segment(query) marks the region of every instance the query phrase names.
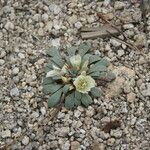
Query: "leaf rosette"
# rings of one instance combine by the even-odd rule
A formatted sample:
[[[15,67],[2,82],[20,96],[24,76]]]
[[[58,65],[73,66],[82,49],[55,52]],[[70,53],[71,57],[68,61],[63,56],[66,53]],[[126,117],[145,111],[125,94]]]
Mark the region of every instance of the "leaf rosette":
[[[97,55],[93,55],[91,51],[91,47],[89,43],[83,43],[77,47],[71,47],[67,49],[63,55],[62,54],[60,50],[53,47],[46,51],[49,57],[49,61],[46,67],[46,77],[43,81],[43,92],[48,95],[50,95],[50,96],[48,100],[48,106],[50,107],[54,107],[61,103],[62,96],[64,99],[65,107],[69,109],[71,109],[78,106],[79,105],[83,105],[87,107],[93,102],[92,99],[94,97],[100,97],[102,93],[100,87],[97,87],[96,80],[100,79],[110,81],[114,79],[115,79],[115,75],[111,72],[108,71],[107,68],[109,66],[109,62],[106,58],[101,58]]]

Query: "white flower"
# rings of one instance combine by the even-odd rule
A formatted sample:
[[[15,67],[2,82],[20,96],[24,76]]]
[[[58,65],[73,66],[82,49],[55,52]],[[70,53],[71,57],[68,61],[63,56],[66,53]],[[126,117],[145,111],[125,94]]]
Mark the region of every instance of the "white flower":
[[[91,89],[91,88],[95,87],[96,84],[94,79],[90,76],[88,76],[81,74],[81,75],[77,77],[73,83],[75,86],[77,91],[81,92],[82,93],[88,93]]]
[[[70,59],[70,61],[73,67],[76,67],[78,69],[80,67],[81,61],[81,56],[79,55],[74,55],[76,56],[72,56]]]

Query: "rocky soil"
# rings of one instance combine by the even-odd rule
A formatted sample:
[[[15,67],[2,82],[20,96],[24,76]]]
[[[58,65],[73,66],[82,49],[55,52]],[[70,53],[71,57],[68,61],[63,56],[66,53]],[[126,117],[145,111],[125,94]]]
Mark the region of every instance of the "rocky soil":
[[[43,0],[1,0],[0,3],[0,149],[25,150],[30,150],[34,149],[39,150],[128,150],[148,150],[150,146],[150,52],[149,47],[150,41],[150,14],[147,13],[146,22],[143,20],[139,2],[138,0],[118,1],[102,0],[63,0],[59,1]],[[80,107],[74,110],[69,111],[64,108],[60,111],[58,115],[54,120],[50,120],[52,110],[47,107],[47,98],[43,95],[41,83],[45,76],[44,67],[47,62],[47,57],[44,51],[51,46],[55,46],[64,48],[73,45],[77,45],[84,41],[80,37],[80,27],[85,26],[92,27],[101,26],[105,23],[97,17],[96,12],[101,12],[106,14],[109,21],[116,25],[122,25],[122,29],[131,40],[137,46],[139,50],[132,49],[113,38],[114,37],[90,39],[85,41],[92,43],[93,51],[98,55],[107,57],[112,63],[109,69],[113,69],[117,76],[116,80],[102,87],[103,91],[103,97],[93,100],[93,104],[87,109]],[[122,124],[115,129],[111,129],[108,133],[102,130],[106,123],[117,119]],[[119,38],[124,38],[120,34]]]

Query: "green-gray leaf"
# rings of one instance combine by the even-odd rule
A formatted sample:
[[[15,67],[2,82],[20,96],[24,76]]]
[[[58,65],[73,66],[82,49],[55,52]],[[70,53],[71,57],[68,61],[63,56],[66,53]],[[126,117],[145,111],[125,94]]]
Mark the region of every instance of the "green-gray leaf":
[[[61,88],[62,86],[63,85],[55,84],[47,84],[43,86],[43,92],[46,94],[54,93],[55,92]]]
[[[90,58],[90,62],[89,63],[91,64],[101,60],[101,58],[100,57],[96,55],[92,55]]]
[[[100,76],[100,72],[97,71],[95,72],[90,73],[90,76],[95,77],[99,77]]]
[[[89,62],[89,60],[92,55],[90,54],[86,54],[82,57],[82,60],[81,67],[85,62],[86,61],[88,60]]]
[[[83,43],[79,45],[79,53],[82,57],[84,55],[90,50],[91,46],[89,43]]]
[[[64,62],[61,57],[60,57],[56,55],[57,56],[55,56],[52,58],[51,59],[55,64],[62,68],[64,64]]]
[[[66,84],[63,88],[63,93],[65,94],[69,91],[70,85],[71,84]]]
[[[59,90],[50,96],[48,100],[48,105],[49,107],[53,107],[57,105],[60,101],[62,93],[62,89],[59,89]]]
[[[49,60],[46,66],[47,68],[48,66],[49,70],[52,70],[53,68],[53,62]]]
[[[92,103],[92,98],[87,94],[82,94],[82,96],[81,101],[84,106],[87,107]]]
[[[61,76],[53,76],[52,79],[56,81],[57,80],[61,80],[62,79]]]
[[[95,97],[100,97],[102,92],[101,91],[99,88],[95,87],[91,89],[91,94]]]
[[[80,92],[76,91],[74,93],[74,98],[75,96],[74,100],[76,100],[74,102],[76,106],[82,105],[81,104],[81,98],[82,96]]]
[[[59,56],[60,55],[59,50],[55,47],[51,47],[51,48],[46,50],[46,53],[51,57],[53,57],[57,55]]]
[[[68,109],[72,109],[74,106],[74,92],[70,94],[65,98],[65,107]]]
[[[73,46],[68,48],[67,47],[67,52],[70,57],[75,55],[77,48]]]
[[[100,65],[95,65],[91,66],[91,68],[89,69],[89,73],[95,72],[100,71],[98,72],[106,71],[107,70],[106,66]]]
[[[110,63],[106,58],[103,58],[94,65],[103,65],[107,67],[108,67]]]
[[[52,79],[53,78],[48,77],[44,79],[42,85],[45,85],[50,84],[54,82]]]

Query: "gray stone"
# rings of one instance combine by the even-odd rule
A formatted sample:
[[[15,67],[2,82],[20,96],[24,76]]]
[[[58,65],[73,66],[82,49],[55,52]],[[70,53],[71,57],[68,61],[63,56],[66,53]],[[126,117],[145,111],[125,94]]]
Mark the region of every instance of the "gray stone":
[[[3,59],[0,59],[0,66],[2,66],[5,62]]]
[[[72,141],[71,144],[71,150],[80,150],[80,143],[77,141]]]
[[[111,130],[111,134],[110,132],[111,136],[118,138],[120,138],[122,135],[122,130],[116,129],[118,130]]]
[[[47,22],[49,17],[48,14],[44,13],[42,16],[42,20],[45,22]]]
[[[128,94],[127,95],[127,101],[132,103],[133,102],[134,102],[136,98],[136,94],[132,92]]]
[[[53,15],[58,15],[61,11],[61,9],[58,5],[53,4],[49,5],[50,12],[51,11],[55,14]]]
[[[139,63],[141,65],[146,63],[146,61],[144,57],[142,56],[140,56]]]
[[[40,36],[44,36],[44,32],[43,28],[39,28],[38,31],[38,35]]]
[[[119,56],[123,56],[124,54],[124,50],[118,50],[118,54]]]
[[[70,132],[70,128],[68,127],[61,127],[63,128],[58,128],[57,131],[58,136],[64,137]]]
[[[57,39],[52,39],[51,41],[51,45],[57,47],[61,46],[60,45],[60,38],[55,38]]]
[[[11,137],[11,131],[7,129],[7,130],[1,132],[1,134],[2,138],[6,138]]]
[[[26,56],[22,53],[20,53],[18,54],[19,58],[24,59],[25,57]]]
[[[12,74],[17,75],[19,73],[19,69],[20,68],[17,67],[13,68],[12,73]]]
[[[79,29],[83,26],[81,22],[79,21],[75,23],[75,27],[78,29]]]
[[[74,113],[74,116],[78,118],[79,118],[79,117],[81,114],[82,113],[78,110],[77,109]]]
[[[135,126],[138,131],[143,132],[144,132],[144,125],[146,124],[147,120],[145,119],[139,119],[136,123],[136,125]]]
[[[126,102],[122,102],[121,105],[121,112],[123,113],[127,113],[128,111],[127,107],[127,103]]]
[[[5,25],[5,29],[9,30],[13,30],[14,28],[14,24],[12,22],[8,21]]]
[[[150,82],[149,84],[148,82],[147,87],[146,89],[141,91],[143,96],[150,96]]]
[[[10,94],[12,97],[15,96],[19,96],[19,91],[17,87],[14,88],[10,90]]]
[[[130,29],[134,28],[134,25],[132,24],[127,24],[123,25],[123,28],[126,29]]]
[[[111,146],[114,145],[115,141],[115,139],[113,138],[109,138],[107,141],[107,145]]]
[[[119,47],[121,44],[121,43],[114,39],[110,39],[110,43],[115,47]]]
[[[0,48],[0,58],[2,58],[6,56],[6,51],[5,53],[4,49]]]
[[[40,110],[43,116],[44,115],[46,114],[46,108],[45,107],[41,107]]]
[[[92,117],[95,113],[95,109],[92,107],[90,105],[86,111],[86,115],[89,117]]]
[[[76,15],[72,15],[72,16],[68,18],[68,23],[71,24],[75,24],[73,23],[77,22],[77,16]]]
[[[26,145],[29,143],[29,137],[28,136],[24,136],[23,140],[22,138],[22,142],[25,146]]]
[[[63,146],[62,145],[62,150],[69,150],[70,148],[70,142],[68,141],[67,140]]]
[[[120,1],[116,1],[114,5],[114,8],[117,9],[123,9],[125,7],[125,3]]]
[[[51,32],[51,30],[53,26],[53,22],[49,21],[48,21],[45,27],[45,30]]]

